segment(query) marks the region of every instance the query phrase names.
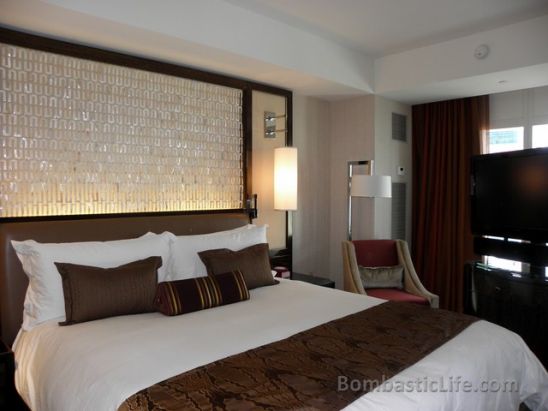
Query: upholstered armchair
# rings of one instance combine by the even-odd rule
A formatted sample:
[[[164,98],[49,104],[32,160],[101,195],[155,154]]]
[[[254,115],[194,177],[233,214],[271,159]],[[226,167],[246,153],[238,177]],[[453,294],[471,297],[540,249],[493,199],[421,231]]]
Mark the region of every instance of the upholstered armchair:
[[[359,240],[357,241],[345,241],[342,246],[344,269],[344,289],[350,292],[368,295],[389,300],[406,301],[421,304],[429,305],[433,308],[439,308],[439,297],[427,290],[422,284],[414,268],[406,241],[400,240]],[[366,267],[386,267],[398,265],[403,266],[403,289],[391,288],[371,288],[365,289],[360,275],[359,266]]]

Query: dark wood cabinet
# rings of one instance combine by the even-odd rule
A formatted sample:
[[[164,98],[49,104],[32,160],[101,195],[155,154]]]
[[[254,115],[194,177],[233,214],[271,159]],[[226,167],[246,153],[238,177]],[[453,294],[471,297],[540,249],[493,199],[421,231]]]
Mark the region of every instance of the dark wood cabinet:
[[[270,262],[272,267],[281,266],[288,268],[290,272],[292,268],[292,258],[291,251],[286,248],[281,249],[276,249],[270,250]]]
[[[0,410],[20,411],[28,411],[28,408],[16,391],[14,382],[15,364],[13,351],[0,339]]]
[[[11,407],[17,395],[15,390],[14,381],[14,354],[0,339],[0,409],[8,409],[4,407]]]
[[[331,288],[335,288],[335,282],[329,279],[306,274],[296,273],[291,273],[291,279],[294,280],[301,281],[309,283],[320,286]]]
[[[465,270],[465,312],[500,325],[513,331],[520,335],[545,366],[548,366],[548,280],[544,277],[533,277],[521,275],[504,270],[490,267],[480,263],[469,263]]]

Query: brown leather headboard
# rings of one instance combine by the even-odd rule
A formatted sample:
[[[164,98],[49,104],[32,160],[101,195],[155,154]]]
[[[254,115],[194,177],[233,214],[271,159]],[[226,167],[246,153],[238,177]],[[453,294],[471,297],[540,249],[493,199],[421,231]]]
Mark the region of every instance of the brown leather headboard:
[[[245,225],[248,221],[248,216],[243,213],[227,213],[174,215],[106,217],[37,221],[0,222],[0,289],[1,335],[4,342],[11,345],[22,323],[23,301],[28,284],[28,280],[22,269],[21,264],[12,247],[10,241],[31,239],[41,242],[67,242],[90,241],[104,241],[137,237],[149,231],[159,233],[166,231],[170,231],[177,235],[192,234],[201,234],[230,229]]]

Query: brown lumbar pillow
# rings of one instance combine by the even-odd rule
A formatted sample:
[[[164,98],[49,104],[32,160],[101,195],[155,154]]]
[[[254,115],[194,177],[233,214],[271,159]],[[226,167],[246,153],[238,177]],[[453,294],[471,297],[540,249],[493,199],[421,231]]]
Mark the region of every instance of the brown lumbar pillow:
[[[218,249],[203,251],[198,253],[206,268],[210,276],[237,270],[241,271],[247,285],[250,290],[255,288],[277,284],[279,282],[273,278],[270,265],[268,244],[260,243],[243,249],[238,251],[232,251],[228,249]]]
[[[359,266],[360,275],[364,288],[394,288],[403,289],[403,266],[373,267],[367,267]]]
[[[155,301],[156,309],[162,313],[169,316],[173,316],[233,303],[249,299],[249,292],[242,274],[238,269],[227,273],[219,274],[215,276],[207,276],[159,283],[157,289]]]
[[[59,325],[67,325],[115,316],[142,313],[155,311],[154,300],[157,284],[157,271],[162,265],[162,257],[155,256],[136,261],[114,268],[103,268],[64,263],[55,263],[62,279],[65,304],[66,320]]]

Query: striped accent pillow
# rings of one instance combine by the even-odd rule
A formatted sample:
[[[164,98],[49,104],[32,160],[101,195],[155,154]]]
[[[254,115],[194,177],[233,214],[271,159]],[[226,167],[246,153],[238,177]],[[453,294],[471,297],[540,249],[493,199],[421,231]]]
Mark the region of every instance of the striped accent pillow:
[[[243,276],[239,269],[214,276],[207,276],[159,283],[157,289],[154,303],[157,310],[165,315],[172,316],[179,315],[196,311],[247,300],[250,298],[249,292]]]

